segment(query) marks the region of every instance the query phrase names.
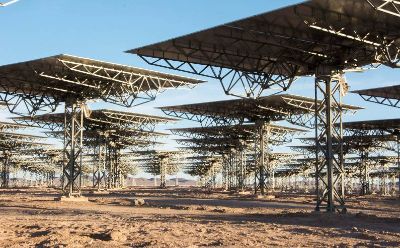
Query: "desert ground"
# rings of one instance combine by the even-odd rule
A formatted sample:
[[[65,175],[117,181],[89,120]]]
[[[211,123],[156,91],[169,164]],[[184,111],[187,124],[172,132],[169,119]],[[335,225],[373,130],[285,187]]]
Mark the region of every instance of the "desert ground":
[[[314,211],[313,195],[278,193],[276,199],[258,199],[250,195],[218,191],[212,192],[194,187],[164,189],[134,188],[95,194],[85,190],[84,196],[88,197],[88,202],[67,202],[53,201],[60,194],[56,189],[36,188],[0,190],[0,247],[7,247],[400,247],[400,200],[396,197],[382,197],[375,195],[364,197],[351,197],[347,199],[348,214],[332,214]],[[146,204],[140,206],[142,198]]]

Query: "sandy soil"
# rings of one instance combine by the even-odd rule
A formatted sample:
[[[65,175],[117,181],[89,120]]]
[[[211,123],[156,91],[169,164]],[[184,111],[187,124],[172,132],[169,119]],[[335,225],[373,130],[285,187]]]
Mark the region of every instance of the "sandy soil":
[[[313,196],[299,195],[279,195],[277,199],[268,200],[220,192],[209,193],[201,190],[185,188],[160,190],[150,189],[135,189],[111,192],[110,194],[87,194],[90,202],[57,202],[52,199],[57,196],[57,191],[52,189],[30,189],[0,190],[0,247],[199,247],[203,246],[214,247],[273,247],[277,246],[292,247],[400,247],[400,199],[374,196],[353,198],[348,199],[349,210],[347,214],[329,214],[321,212],[313,212]],[[134,199],[143,198],[147,204],[141,206],[134,206]]]

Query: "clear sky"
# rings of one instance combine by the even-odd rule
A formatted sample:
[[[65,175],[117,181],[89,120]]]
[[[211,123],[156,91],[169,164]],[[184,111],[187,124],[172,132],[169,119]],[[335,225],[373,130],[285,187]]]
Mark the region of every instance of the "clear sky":
[[[228,22],[299,2],[294,0],[190,0],[66,0],[21,0],[14,4],[0,9],[0,65],[23,61],[63,53],[173,73],[177,72],[150,66],[143,62],[135,55],[123,53],[126,50],[161,41]],[[207,78],[207,83],[193,90],[175,90],[164,93],[151,103],[128,110],[150,114],[163,114],[158,110],[153,108],[159,106],[218,100],[229,98],[225,96],[218,82]],[[397,84],[399,83],[400,71],[382,67],[381,68],[362,73],[350,73],[346,76],[352,90]],[[345,99],[346,103],[363,106],[367,110],[360,111],[357,115],[345,117],[345,121],[352,120],[395,118],[399,116],[400,110],[364,102],[359,96],[349,94]],[[305,78],[297,81],[288,92],[313,97],[313,78]],[[109,108],[127,110],[122,108],[107,104],[92,104],[92,108]],[[172,127],[192,126],[197,124],[187,121],[183,121]],[[0,114],[0,119],[4,119],[10,116],[4,109]],[[176,144],[168,141],[167,149],[172,148]],[[173,126],[166,126],[158,129],[170,128]]]

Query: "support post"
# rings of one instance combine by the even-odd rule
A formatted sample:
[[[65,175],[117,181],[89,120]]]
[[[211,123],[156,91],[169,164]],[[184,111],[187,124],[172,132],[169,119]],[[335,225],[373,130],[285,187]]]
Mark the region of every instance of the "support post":
[[[112,153],[112,146],[109,139],[108,141],[107,139],[106,152],[105,160],[106,165],[106,169],[108,173],[107,176],[107,187],[108,189],[112,189],[113,187],[113,181],[114,175],[113,171],[114,171],[113,167],[114,165],[112,159],[113,158]]]
[[[166,158],[161,158],[160,165],[160,188],[166,188]]]
[[[238,187],[240,191],[244,191],[245,187],[246,171],[245,165],[245,161],[244,156],[245,156],[245,152],[242,148],[239,152],[239,161],[238,159],[239,167],[238,183]]]
[[[114,147],[112,156],[113,155],[112,159],[113,163],[113,178],[114,188],[121,188],[123,187],[123,183],[120,166],[119,159],[119,149],[116,147]]]
[[[370,186],[369,182],[370,178],[369,175],[368,156],[368,152],[362,151],[361,156],[360,167],[361,165],[361,173],[360,177],[361,183],[361,195],[365,195],[370,194]]]
[[[93,188],[97,188],[97,190],[99,190],[103,187],[104,189],[105,185],[104,180],[105,179],[106,153],[106,135],[103,133],[99,133],[99,137],[97,139],[97,144],[95,147],[95,154],[97,154],[97,160],[95,164],[93,166]]]
[[[103,134],[99,134],[98,142],[96,147],[97,149],[96,154],[97,152],[97,160],[95,164],[94,163],[93,178],[93,187],[98,189],[99,191],[103,186],[103,189],[106,185],[105,184],[105,178],[106,158],[106,141],[107,137]]]
[[[233,183],[234,178],[233,171],[233,155],[232,151],[229,151],[228,158],[227,174],[228,182],[228,190],[232,190],[233,186],[234,186]]]
[[[223,159],[222,164],[223,162],[222,175],[222,182],[224,190],[228,190],[228,170],[227,172],[228,164],[226,155],[223,155]]]
[[[82,143],[83,137],[83,124],[84,110],[81,103],[75,101],[73,102],[66,102],[65,107],[65,120],[64,143],[64,150],[65,158],[63,168],[63,178],[62,182],[63,184],[62,188],[65,196],[69,197],[76,196],[80,196],[81,192],[81,188],[82,156],[83,147]]]
[[[256,122],[258,130],[258,140],[259,152],[256,151],[256,158],[258,157],[257,163],[258,163],[256,171],[256,181],[258,182],[255,186],[255,195],[259,191],[261,195],[265,195],[266,191],[269,187],[268,188],[268,183],[270,179],[269,176],[269,157],[268,159],[269,154],[268,149],[269,129],[266,125],[266,122],[263,120]]]
[[[344,85],[344,81],[341,74],[335,74],[328,68],[319,68],[316,73],[315,86],[315,121],[316,143],[316,190],[317,196],[316,211],[319,211],[324,203],[327,212],[341,211],[346,213],[344,189],[343,149],[342,116],[342,103],[341,105],[342,92]]]
[[[216,173],[215,168],[215,164],[213,161],[211,168],[211,173],[212,179],[211,177],[212,183],[212,189],[215,189],[216,187]]]
[[[400,135],[397,135],[397,162],[398,172],[399,170],[398,175],[398,194],[400,197]]]
[[[1,188],[7,188],[9,187],[10,169],[10,164],[9,159],[10,161],[10,156],[9,151],[3,151],[3,157],[1,175]]]
[[[106,148],[106,162],[108,173],[108,188],[120,188],[122,184],[121,183],[119,163],[118,164],[119,155],[119,151],[114,141],[110,141],[109,137],[108,139],[107,137]]]

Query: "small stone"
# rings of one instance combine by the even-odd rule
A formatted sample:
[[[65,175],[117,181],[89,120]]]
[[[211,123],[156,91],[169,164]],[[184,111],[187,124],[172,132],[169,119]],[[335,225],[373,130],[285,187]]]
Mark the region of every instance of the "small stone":
[[[141,206],[145,204],[145,200],[142,198],[137,198],[132,201],[132,205],[137,206]]]
[[[112,230],[108,232],[107,235],[109,238],[109,240],[116,241],[126,241],[127,238],[126,238],[125,234],[120,231],[116,230]]]
[[[204,228],[199,228],[195,230],[200,233],[205,233],[206,231],[206,229]]]
[[[222,208],[215,208],[213,211],[213,212],[224,213],[226,212],[226,209]]]
[[[202,206],[204,205],[197,207],[196,210],[200,210],[203,211],[208,209],[207,206]]]

